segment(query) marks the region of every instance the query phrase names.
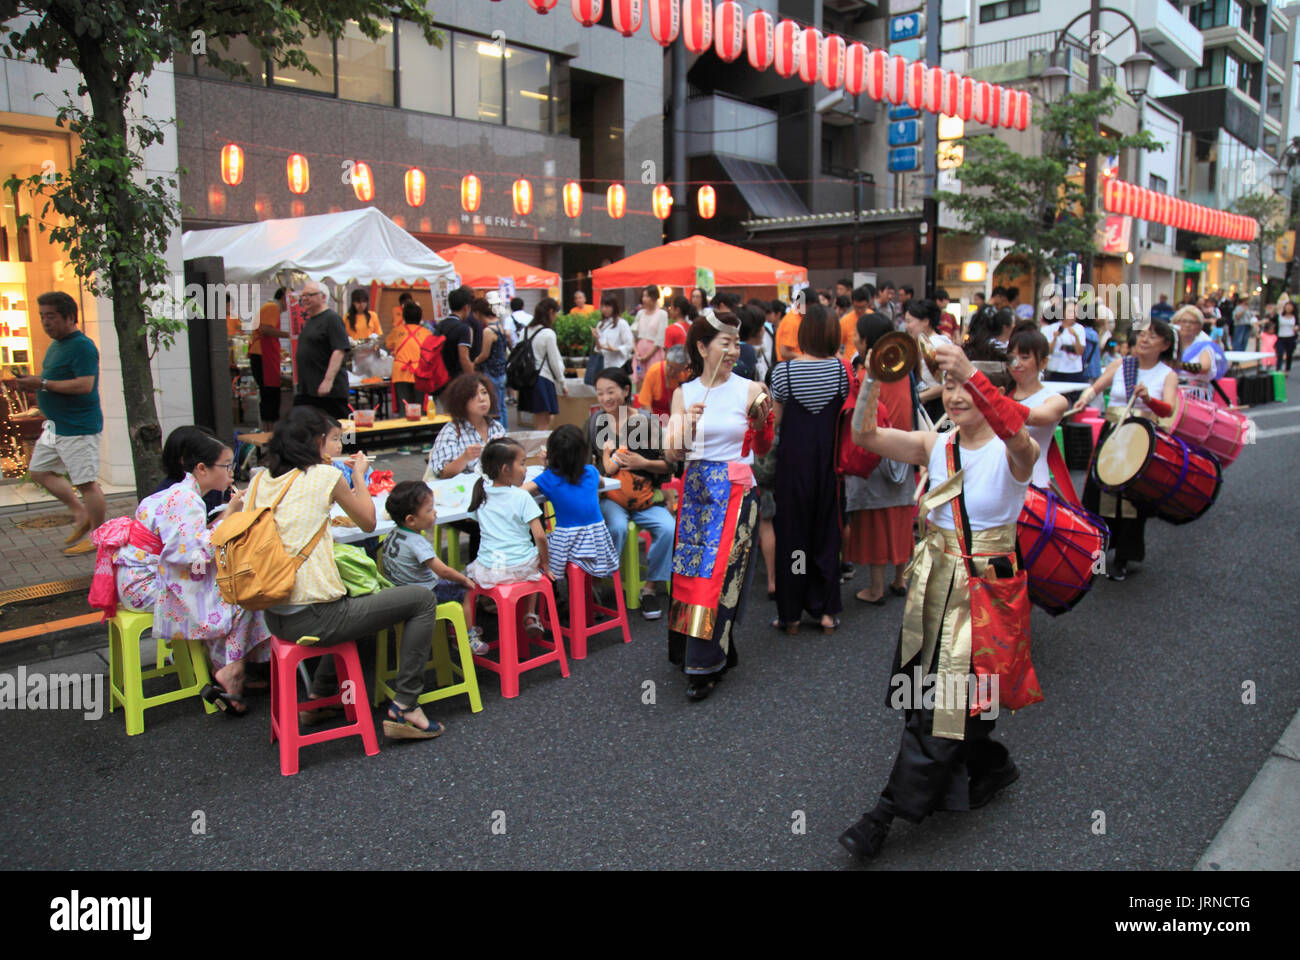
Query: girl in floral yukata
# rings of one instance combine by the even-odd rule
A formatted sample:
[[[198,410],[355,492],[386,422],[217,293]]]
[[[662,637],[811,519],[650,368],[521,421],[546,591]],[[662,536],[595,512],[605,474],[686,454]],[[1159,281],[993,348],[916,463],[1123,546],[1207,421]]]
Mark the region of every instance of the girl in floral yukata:
[[[233,478],[233,451],[214,438],[194,438],[183,455],[184,479],[169,489],[146,522],[161,543],[157,575],[158,597],[154,608],[154,636],[180,642],[189,637],[204,640],[215,680],[201,694],[230,716],[242,716],[246,710],[243,699],[246,657],[260,663],[269,661],[269,633],[260,611],[247,611],[223,601],[215,580],[216,571],[204,496],[210,491],[230,488]],[[236,492],[227,506],[231,510],[242,509],[243,492]]]

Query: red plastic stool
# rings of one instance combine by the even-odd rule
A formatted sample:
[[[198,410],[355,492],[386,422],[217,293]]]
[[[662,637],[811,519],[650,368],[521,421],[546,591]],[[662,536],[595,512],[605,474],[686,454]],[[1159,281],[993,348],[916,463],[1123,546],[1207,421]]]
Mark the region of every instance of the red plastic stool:
[[[1095,450],[1099,440],[1100,433],[1105,423],[1104,419],[1096,409],[1090,407],[1084,409],[1074,416],[1073,422],[1088,424],[1092,431],[1092,445]]]
[[[282,776],[295,775],[299,770],[298,754],[301,747],[355,735],[362,737],[366,755],[378,755],[379,749],[370,709],[366,703],[365,682],[355,642],[349,641],[325,647],[288,642],[273,636],[271,640],[271,742],[280,741],[280,761]],[[297,667],[308,658],[334,655],[340,684],[340,693],[330,697],[298,701],[297,683]],[[340,727],[305,734],[299,731],[298,710],[312,710],[342,705],[348,722]]]
[[[481,593],[493,600],[497,609],[499,637],[489,645],[499,653],[499,659],[495,661],[484,655],[474,655],[474,662],[500,675],[501,693],[504,698],[513,698],[519,695],[519,674],[558,660],[563,678],[570,675],[564,648],[562,628],[557,614],[551,580],[544,576],[539,580],[503,584],[488,588],[479,588],[469,592],[470,610],[474,609],[473,603]],[[531,641],[523,628],[523,612],[520,601],[530,594],[540,594],[549,615],[553,640],[538,639]],[[530,658],[530,642],[547,649],[545,654]]]
[[[619,572],[615,570],[612,576],[617,606],[617,610],[602,606],[595,602],[590,575],[580,567],[569,562],[566,566],[566,576],[569,586],[569,625],[563,628],[564,637],[569,643],[570,656],[577,661],[586,658],[588,637],[609,630],[622,628],[624,643],[631,643],[626,606]],[[598,615],[606,618],[592,622]]]

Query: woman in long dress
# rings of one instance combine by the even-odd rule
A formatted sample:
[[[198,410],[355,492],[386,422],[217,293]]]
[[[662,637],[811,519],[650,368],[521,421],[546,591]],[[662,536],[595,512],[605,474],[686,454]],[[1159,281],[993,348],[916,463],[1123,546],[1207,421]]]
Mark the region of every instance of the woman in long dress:
[[[672,599],[669,622],[669,660],[682,666],[689,679],[687,697],[700,701],[710,694],[727,669],[737,663],[734,630],[742,612],[750,573],[751,549],[758,520],[758,498],[752,472],[753,452],[763,453],[772,445],[771,402],[764,386],[731,372],[739,356],[739,320],[732,314],[724,312],[695,320],[688,335],[687,351],[697,378],[678,387],[673,396],[673,411],[665,441],[665,454],[670,460],[687,460],[673,558]]]

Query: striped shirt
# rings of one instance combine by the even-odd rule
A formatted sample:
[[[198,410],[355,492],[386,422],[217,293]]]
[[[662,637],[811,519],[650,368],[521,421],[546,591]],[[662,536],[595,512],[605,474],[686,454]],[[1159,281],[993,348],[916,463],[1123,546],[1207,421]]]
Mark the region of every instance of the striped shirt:
[[[811,414],[816,414],[833,401],[841,401],[848,396],[849,384],[844,364],[837,357],[812,360],[793,360],[780,362],[772,373],[772,384],[773,400],[784,404],[794,399]]]

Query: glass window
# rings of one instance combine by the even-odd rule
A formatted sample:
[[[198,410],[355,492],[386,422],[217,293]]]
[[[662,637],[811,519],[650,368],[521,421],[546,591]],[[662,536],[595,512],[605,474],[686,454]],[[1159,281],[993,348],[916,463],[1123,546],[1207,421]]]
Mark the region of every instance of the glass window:
[[[426,42],[419,26],[407,21],[400,22],[399,53],[401,64],[399,75],[402,108],[446,115],[452,115],[452,39],[450,31],[443,30],[443,45],[440,49]]]
[[[394,48],[391,22],[381,22],[382,35],[378,41],[372,40],[363,33],[355,22],[349,22],[337,45],[339,86],[339,96],[347,100],[386,105],[394,105]]]
[[[1017,16],[1039,12],[1041,0],[1003,0],[1003,2],[985,4],[980,7],[980,22],[983,23],[995,21]]]
[[[300,69],[281,67],[275,67],[273,71],[273,83],[278,86],[285,86],[297,90],[334,94],[334,70],[333,41],[326,35],[308,35],[300,46],[314,67],[320,72],[317,76]]]
[[[509,48],[502,49],[494,42],[473,36],[457,33],[454,40],[453,53],[455,117],[499,124],[504,123],[502,58],[509,53]]]
[[[232,60],[242,64],[251,74],[251,80],[230,76],[212,65],[205,56],[199,55],[195,57],[197,76],[219,79],[233,79],[265,85],[266,79],[265,61],[244,35],[236,38],[225,38],[212,41],[217,53],[224,60]]]
[[[550,55],[517,47],[508,47],[506,51],[507,113],[507,122],[509,126],[540,132],[549,133],[551,128]]]

